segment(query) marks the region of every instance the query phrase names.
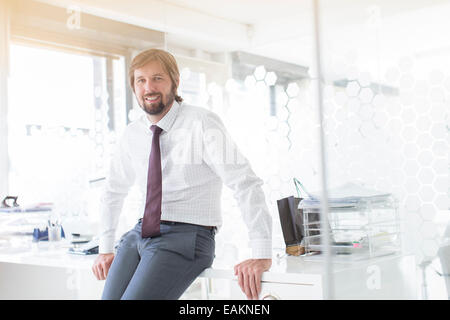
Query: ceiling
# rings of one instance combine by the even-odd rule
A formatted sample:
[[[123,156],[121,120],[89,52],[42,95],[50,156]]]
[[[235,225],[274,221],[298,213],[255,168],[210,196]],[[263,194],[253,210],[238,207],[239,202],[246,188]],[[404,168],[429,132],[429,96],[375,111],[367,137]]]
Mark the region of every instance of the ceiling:
[[[81,11],[140,26],[166,32],[168,44],[192,50],[202,50],[210,52],[225,52],[239,50],[301,65],[312,65],[314,54],[314,39],[312,0],[186,0],[42,0],[40,1],[63,6],[77,5]],[[411,55],[411,49],[415,54],[426,52],[433,54],[433,50],[441,50],[447,41],[443,30],[448,30],[448,16],[450,12],[450,0],[379,0],[375,1],[333,0],[321,0],[320,4],[322,40],[322,49],[329,53],[328,58],[338,55],[356,54],[361,62],[366,64],[365,69],[379,68],[379,58],[387,62],[386,52],[393,53],[393,60],[405,52]],[[410,37],[414,32],[417,39]]]
[[[244,24],[254,24],[263,23],[272,20],[277,17],[286,18],[297,15],[298,13],[310,10],[310,1],[294,0],[268,0],[258,1],[256,8],[255,1],[243,0],[212,1],[208,0],[167,0],[166,3],[193,10],[222,19]]]

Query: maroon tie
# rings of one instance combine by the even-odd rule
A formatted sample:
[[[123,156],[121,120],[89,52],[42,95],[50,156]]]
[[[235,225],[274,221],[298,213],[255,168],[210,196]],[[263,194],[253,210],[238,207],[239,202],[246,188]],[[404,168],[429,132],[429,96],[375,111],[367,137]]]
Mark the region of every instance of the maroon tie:
[[[155,125],[152,125],[150,129],[152,130],[153,134],[151,151],[149,159],[146,202],[144,215],[142,223],[142,238],[155,237],[160,235],[161,199],[162,201],[162,181],[161,158],[159,137],[162,129]]]

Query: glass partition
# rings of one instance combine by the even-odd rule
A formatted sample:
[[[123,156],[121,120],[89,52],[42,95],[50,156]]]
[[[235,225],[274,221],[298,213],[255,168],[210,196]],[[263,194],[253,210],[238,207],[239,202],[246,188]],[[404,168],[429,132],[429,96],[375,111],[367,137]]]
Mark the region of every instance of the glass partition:
[[[441,268],[438,250],[443,244],[444,231],[449,219],[449,90],[450,70],[447,58],[449,43],[444,30],[448,29],[449,2],[443,1],[389,2],[385,1],[319,1],[321,54],[323,58],[324,100],[324,124],[332,238],[336,252],[333,256],[334,282],[334,297],[339,299],[351,297],[372,298],[446,298],[445,280],[434,271]],[[351,275],[353,286],[346,285],[350,275],[339,271],[342,263],[361,254],[361,270]],[[356,199],[344,209],[332,196],[349,196],[352,191],[368,197]],[[415,286],[406,286],[406,280],[415,278]],[[364,256],[374,257],[365,261]]]
[[[199,2],[185,1],[119,2],[85,1],[81,7],[71,7],[68,0],[58,2],[59,13],[38,32],[32,28],[34,15],[26,0],[20,0],[23,6],[11,28],[14,37],[9,49],[9,84],[7,130],[9,166],[9,192],[19,194],[26,202],[55,201],[67,217],[87,217],[87,211],[98,215],[98,209],[88,206],[89,180],[102,178],[113,146],[126,125],[140,116],[142,111],[128,86],[127,69],[133,57],[145,48],[156,47],[168,50],[176,57],[181,73],[179,92],[185,102],[205,108],[219,115],[241,152],[264,183],[263,190],[273,223],[273,271],[304,274],[311,272],[321,279],[320,293],[305,298],[345,299],[407,299],[446,298],[446,271],[449,213],[450,41],[446,33],[449,27],[450,4],[445,0],[387,1],[314,0],[310,1],[221,1],[203,1]],[[216,255],[214,266],[230,268],[252,255],[248,246],[248,232],[231,189],[224,188],[221,201],[223,224],[216,238]],[[297,198],[292,210],[301,234],[293,243],[300,252],[287,252],[286,234],[280,218],[279,199]],[[132,191],[125,204],[126,215],[122,214],[117,239],[135,223],[140,196]],[[227,298],[229,284],[217,282],[218,288],[210,298]],[[62,35],[57,33],[55,21],[67,27]],[[103,19],[108,19],[107,31],[101,28]],[[60,46],[40,46],[53,40]],[[24,36],[34,40],[22,42]],[[67,47],[80,47],[71,51]]]

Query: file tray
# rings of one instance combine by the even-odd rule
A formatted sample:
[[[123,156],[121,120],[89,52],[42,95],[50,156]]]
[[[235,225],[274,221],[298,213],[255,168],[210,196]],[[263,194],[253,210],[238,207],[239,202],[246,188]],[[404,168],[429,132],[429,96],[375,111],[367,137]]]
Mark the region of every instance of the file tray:
[[[401,236],[397,200],[390,194],[372,197],[356,197],[344,199],[330,199],[328,217],[330,237],[330,249],[334,258],[341,258],[345,260],[359,260],[397,253],[401,252]],[[303,216],[305,256],[318,254],[323,251],[321,223],[320,219],[321,211],[320,201],[312,199],[307,199],[299,204],[299,210]]]

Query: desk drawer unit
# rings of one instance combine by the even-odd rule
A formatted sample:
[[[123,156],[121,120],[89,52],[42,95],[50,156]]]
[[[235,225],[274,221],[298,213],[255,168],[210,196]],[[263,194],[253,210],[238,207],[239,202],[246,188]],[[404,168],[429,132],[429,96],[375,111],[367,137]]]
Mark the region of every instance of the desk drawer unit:
[[[273,300],[299,300],[322,299],[322,289],[320,285],[315,284],[289,283],[266,282],[262,282],[261,289],[260,299]],[[247,299],[236,280],[231,280],[230,291],[231,299]]]

